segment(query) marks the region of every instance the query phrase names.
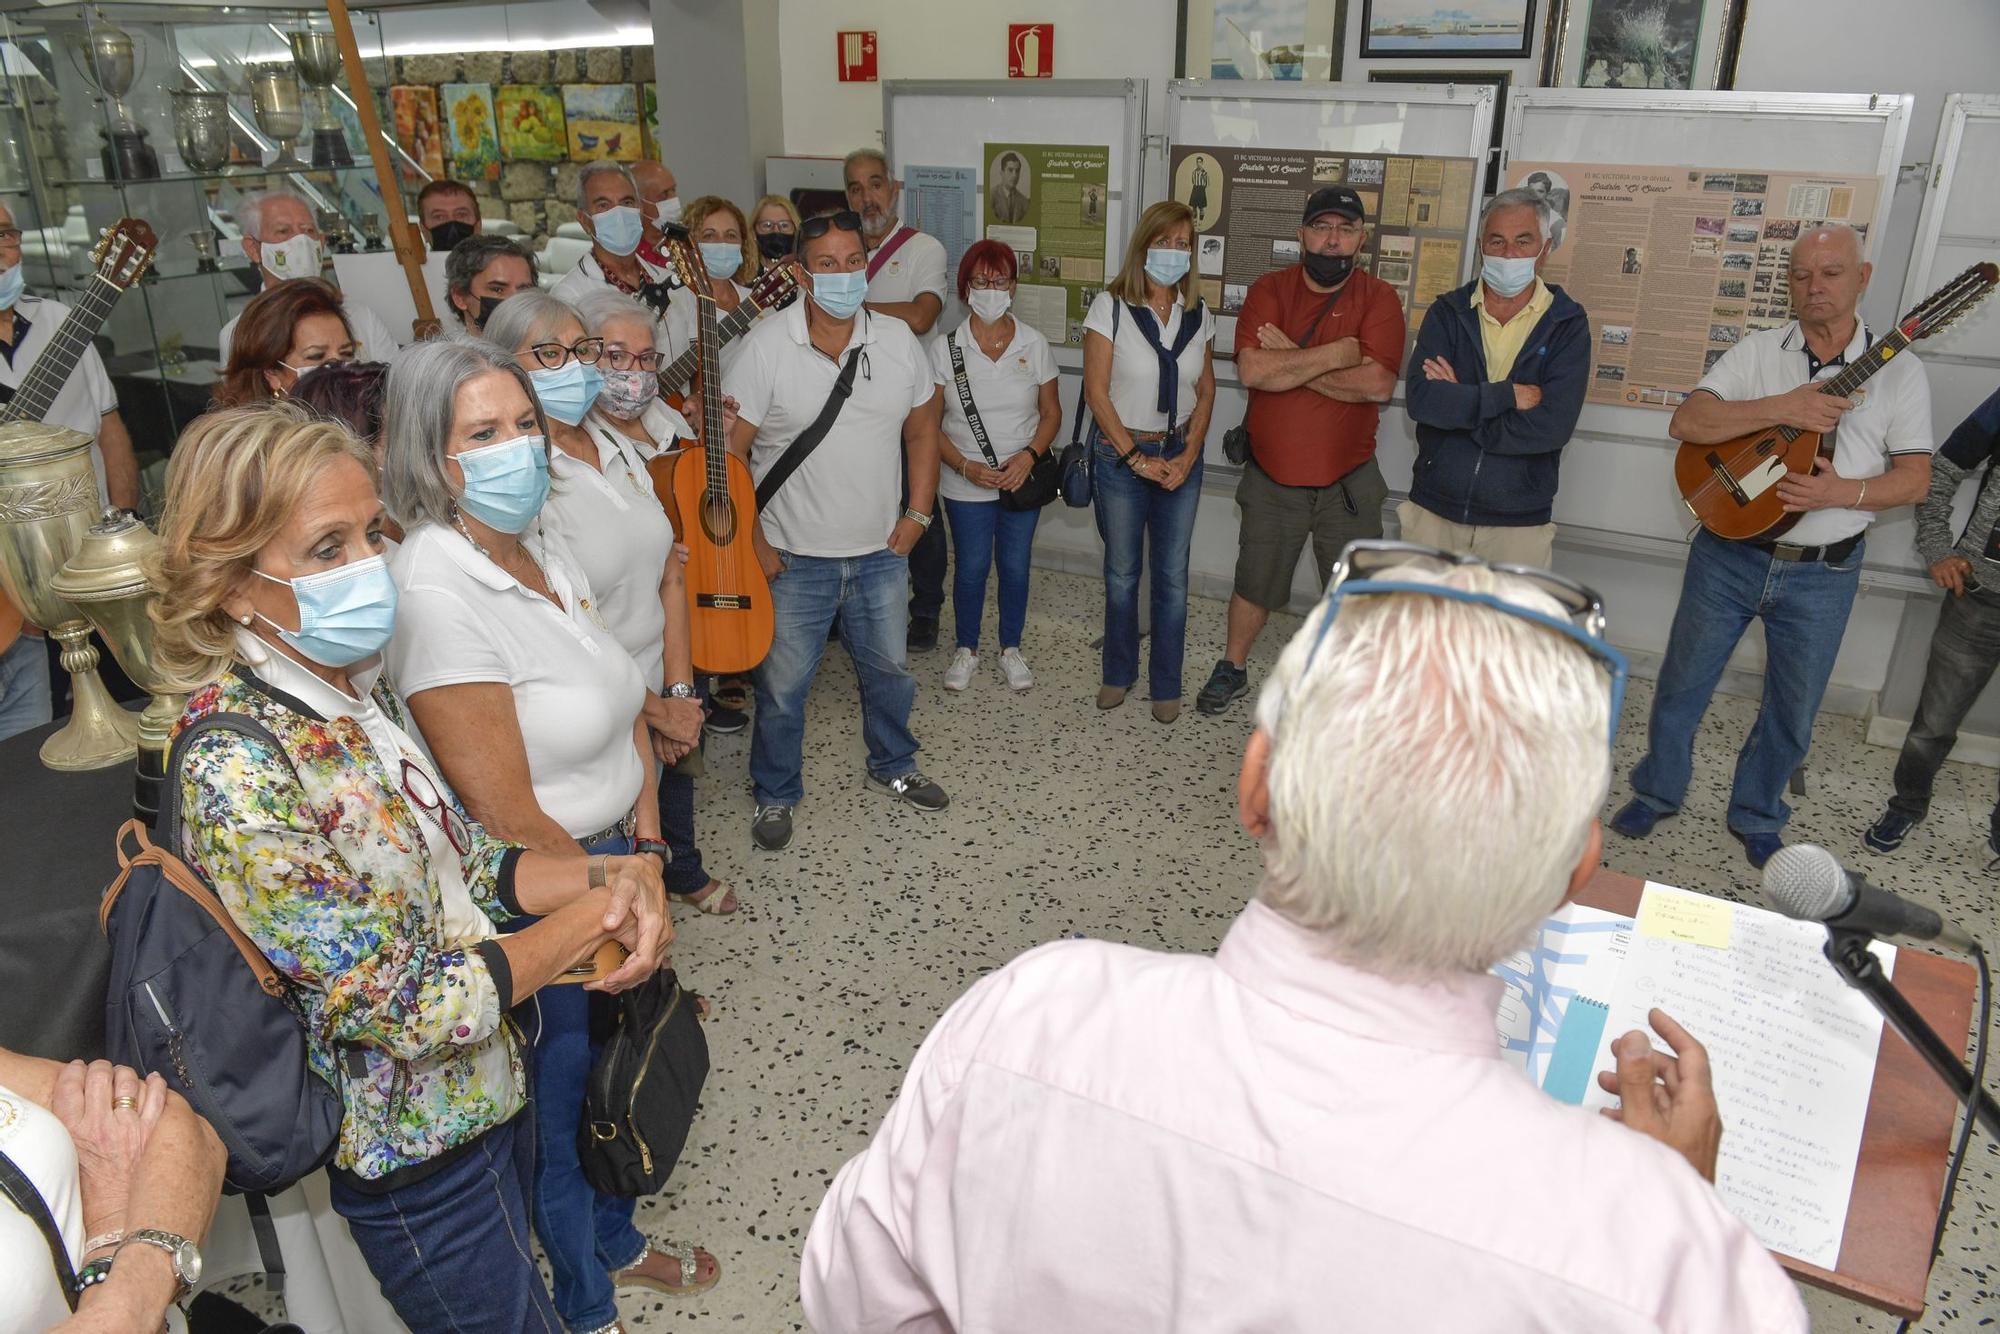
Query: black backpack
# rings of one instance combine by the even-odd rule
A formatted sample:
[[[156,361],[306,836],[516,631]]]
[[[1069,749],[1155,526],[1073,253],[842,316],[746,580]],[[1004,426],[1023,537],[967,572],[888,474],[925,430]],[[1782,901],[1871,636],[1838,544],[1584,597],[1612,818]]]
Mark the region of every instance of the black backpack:
[[[594,1189],[614,1197],[634,1198],[655,1193],[665,1185],[686,1144],[710,1063],[706,1039],[696,1014],[696,995],[682,989],[673,970],[665,969],[615,998],[592,998],[616,1004],[616,1022],[586,1081],[584,1114],[576,1138],[582,1174]],[[609,1018],[602,1003],[594,1008],[593,1018]]]
[[[306,1029],[285,999],[288,984],[229,915],[219,898],[179,856],[182,840],[180,772],[187,747],[205,732],[230,730],[286,754],[269,729],[244,714],[216,713],[191,724],[176,738],[165,768],[161,806],[152,839],[138,820],[127,821],[118,834],[120,873],[104,893],[99,914],[112,954],[106,1007],[108,1057],[143,1074],[158,1073],[213,1127],[229,1154],[224,1186],[234,1192],[277,1192],[326,1164],[336,1150],[343,1109],[338,1091],[309,1067]]]

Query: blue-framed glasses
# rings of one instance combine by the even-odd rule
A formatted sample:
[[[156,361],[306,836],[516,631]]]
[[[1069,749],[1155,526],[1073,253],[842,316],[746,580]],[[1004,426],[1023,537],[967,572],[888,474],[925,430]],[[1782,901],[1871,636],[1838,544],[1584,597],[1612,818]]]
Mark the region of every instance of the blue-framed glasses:
[[[1606,669],[1611,689],[1608,744],[1616,744],[1629,668],[1626,657],[1602,638],[1606,622],[1602,598],[1592,589],[1551,571],[1526,566],[1489,562],[1471,555],[1401,541],[1358,539],[1347,544],[1330,573],[1326,597],[1329,609],[1308,652],[1302,676],[1309,670],[1338,615],[1339,603],[1346,597],[1382,594],[1413,594],[1443,598],[1489,608],[1563,635],[1594,658]],[[1393,577],[1398,567],[1423,567],[1427,564],[1440,570],[1470,565],[1524,580],[1553,598],[1569,614],[1564,619],[1512,602],[1494,594]]]

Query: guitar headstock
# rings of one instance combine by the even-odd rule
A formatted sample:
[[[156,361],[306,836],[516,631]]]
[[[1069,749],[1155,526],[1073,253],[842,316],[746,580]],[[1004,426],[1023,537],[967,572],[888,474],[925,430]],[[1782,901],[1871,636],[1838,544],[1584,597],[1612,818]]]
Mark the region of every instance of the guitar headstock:
[[[748,299],[760,309],[772,309],[784,303],[797,288],[798,282],[796,273],[792,264],[783,263],[759,275],[750,286]]]
[[[2000,283],[2000,264],[1983,260],[1967,268],[1930,295],[1899,322],[1899,328],[1913,341],[1937,335],[1964,315]]]
[[[707,284],[697,278],[702,269],[692,247],[689,233],[685,227],[670,225],[664,228],[661,247],[682,286],[688,289],[702,299],[707,299]]]
[[[143,219],[126,217],[110,228],[104,230],[92,252],[97,275],[122,292],[133,285],[151,264],[157,248],[157,237],[151,225]]]

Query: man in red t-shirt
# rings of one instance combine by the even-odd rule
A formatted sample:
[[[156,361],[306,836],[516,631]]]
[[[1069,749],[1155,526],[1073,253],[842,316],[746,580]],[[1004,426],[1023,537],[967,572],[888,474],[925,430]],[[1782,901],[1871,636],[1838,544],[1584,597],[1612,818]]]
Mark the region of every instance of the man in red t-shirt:
[[[1298,233],[1302,262],[1262,277],[1250,288],[1236,324],[1235,352],[1238,374],[1248,393],[1249,457],[1236,493],[1241,515],[1239,550],[1228,614],[1226,651],[1196,699],[1200,712],[1215,715],[1248,691],[1247,656],[1271,611],[1288,603],[1299,554],[1311,536],[1322,587],[1340,550],[1353,538],[1379,538],[1387,487],[1375,459],[1379,404],[1389,400],[1399,377],[1406,339],[1402,300],[1396,289],[1353,265],[1367,238],[1366,210],[1355,190],[1329,185],[1310,195]]]

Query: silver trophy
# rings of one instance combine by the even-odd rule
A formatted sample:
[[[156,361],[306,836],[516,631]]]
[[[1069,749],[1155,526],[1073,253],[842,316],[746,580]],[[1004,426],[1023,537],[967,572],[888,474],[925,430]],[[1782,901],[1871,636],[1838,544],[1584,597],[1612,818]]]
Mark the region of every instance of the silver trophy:
[[[256,123],[263,132],[279,142],[279,154],[266,166],[278,170],[303,170],[308,166],[295,155],[294,145],[306,125],[297,78],[291,67],[270,65],[260,69],[250,77],[250,86]]]
[[[196,273],[216,273],[221,270],[217,258],[219,239],[217,231],[211,228],[190,230],[186,235],[197,255]]]
[[[173,91],[175,145],[187,169],[193,173],[206,174],[219,170],[230,161],[232,146],[227,94],[219,91],[184,89]]]
[[[297,31],[287,34],[299,75],[306,86],[315,105],[310,132],[312,166],[319,168],[352,167],[353,160],[340,123],[334,112],[332,89],[343,72],[342,58],[335,36],[331,32]]]
[[[101,154],[107,176],[112,179],[151,179],[161,175],[156,151],[144,141],[149,131],[140,126],[123,100],[143,68],[142,50],[129,33],[115,27],[94,26],[69,46],[70,59],[81,75],[109,102],[109,125],[98,132],[106,141]]]

